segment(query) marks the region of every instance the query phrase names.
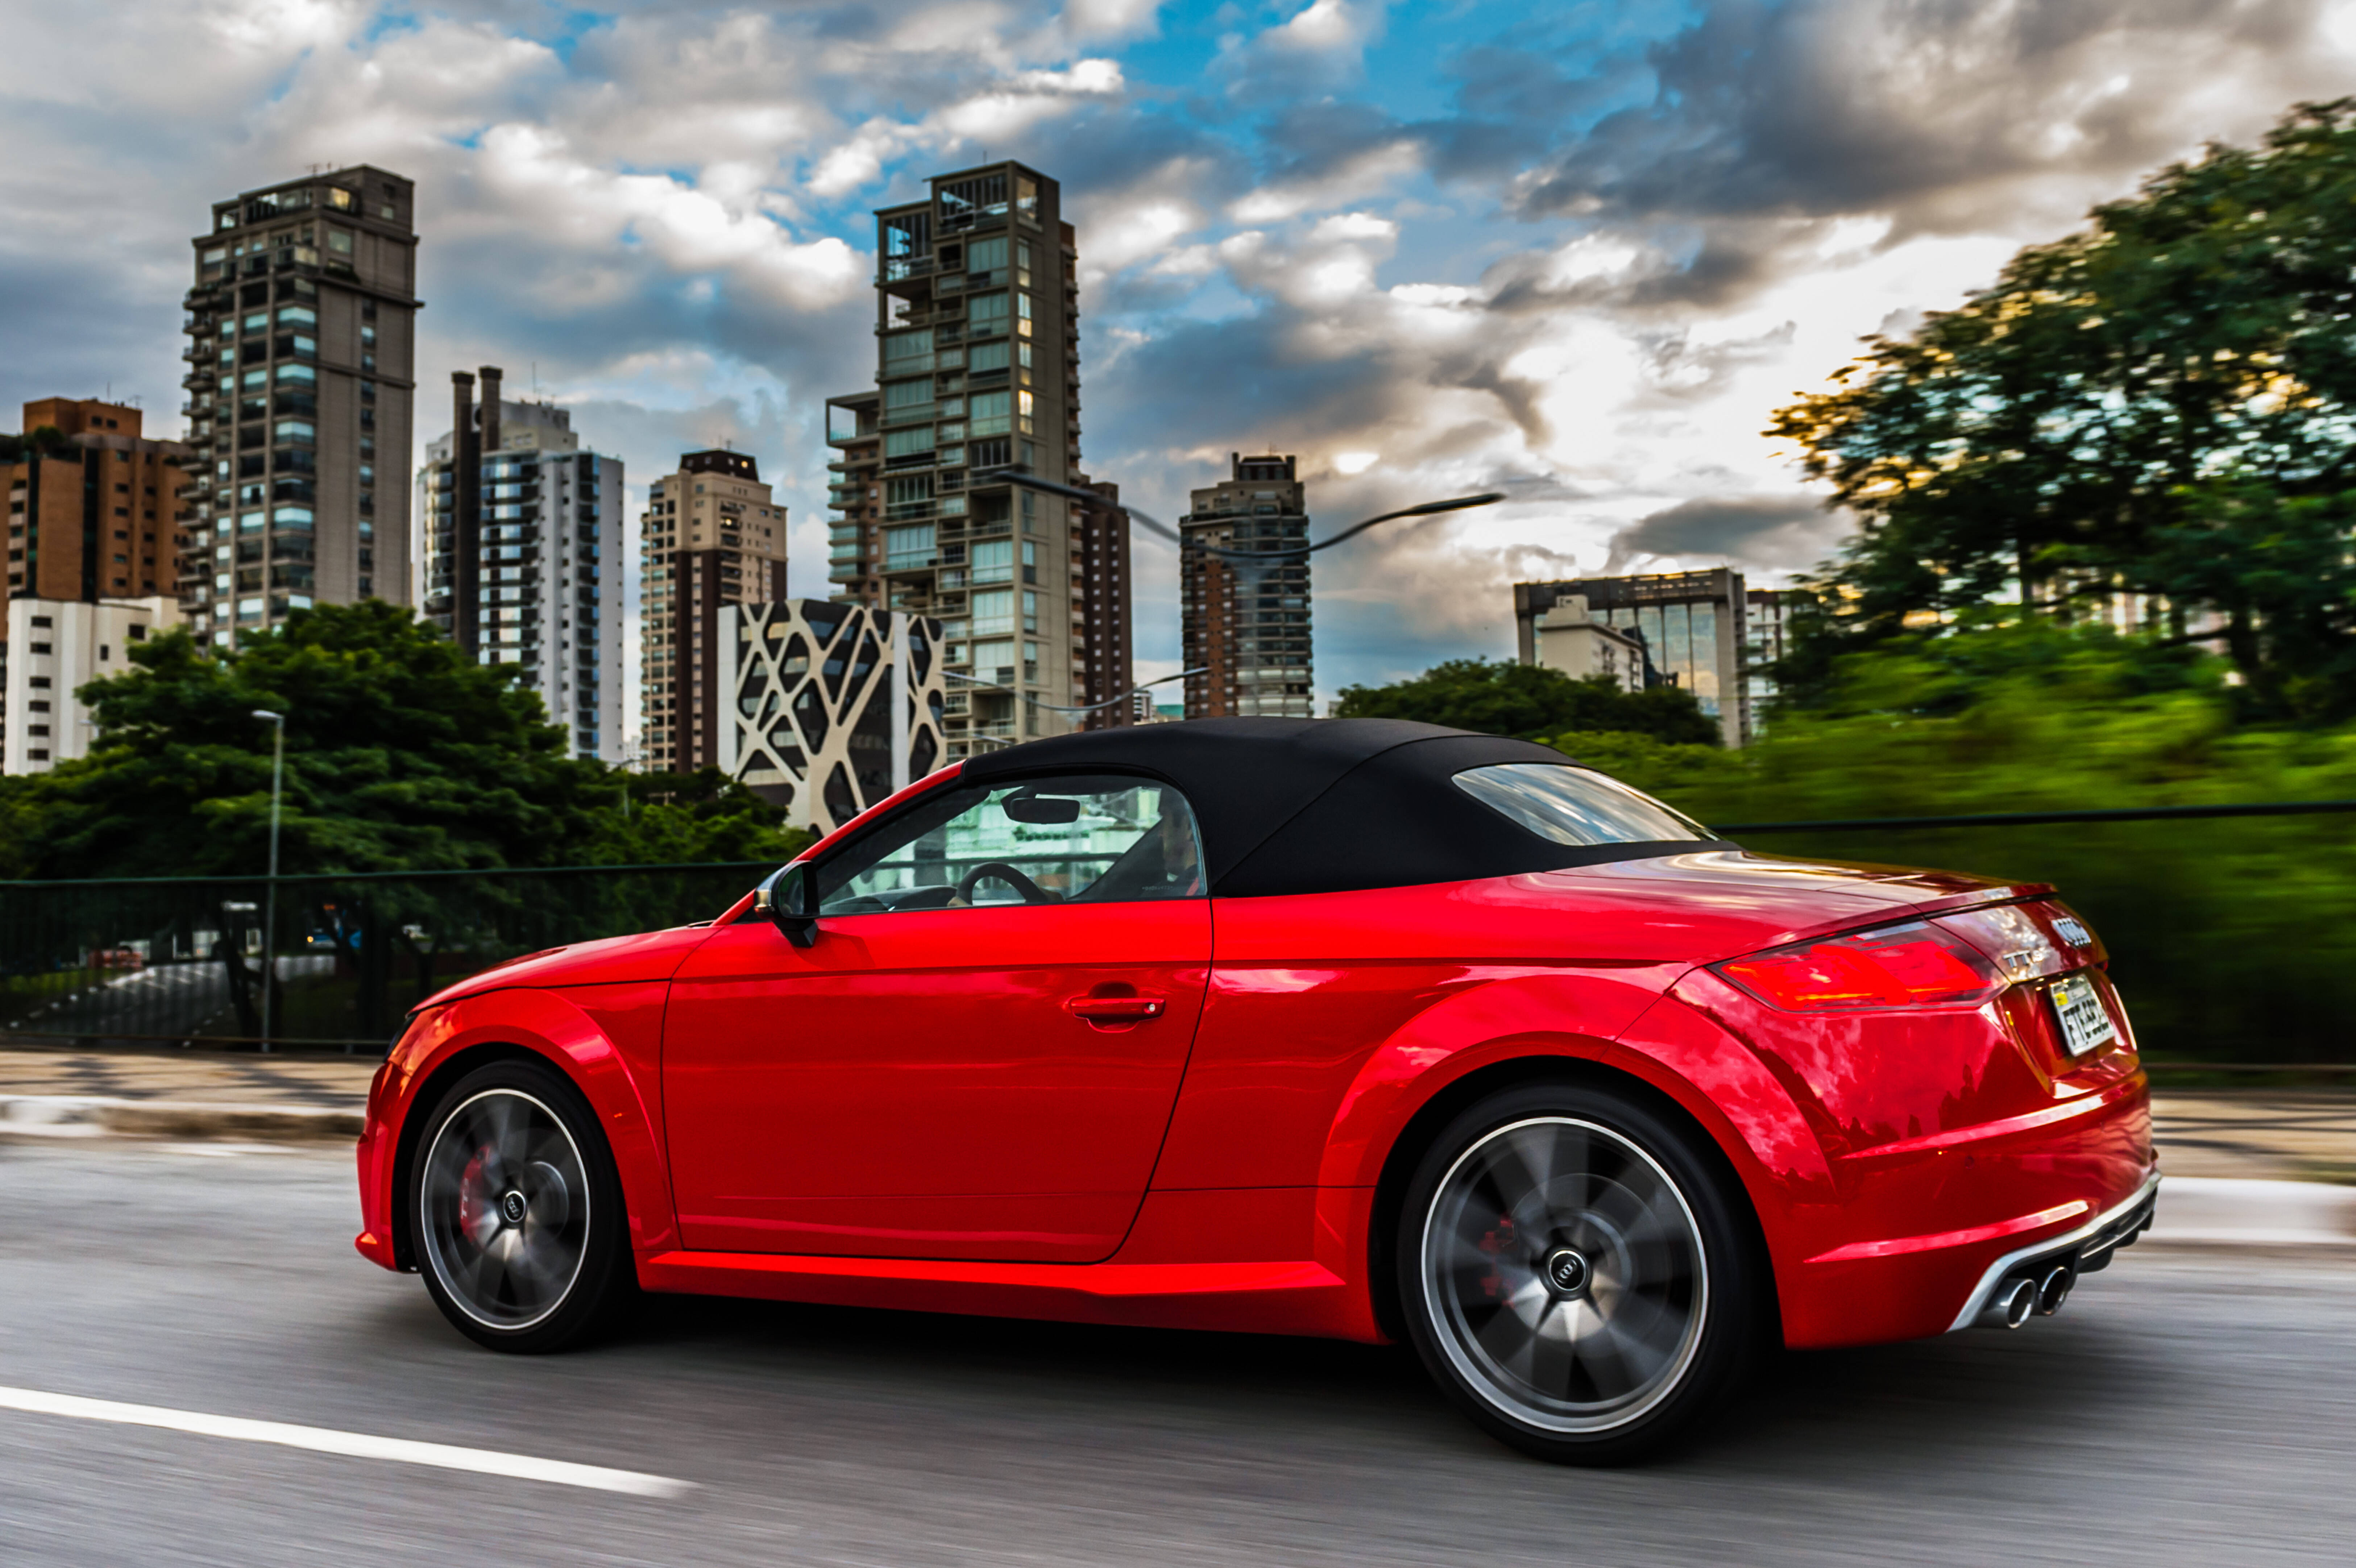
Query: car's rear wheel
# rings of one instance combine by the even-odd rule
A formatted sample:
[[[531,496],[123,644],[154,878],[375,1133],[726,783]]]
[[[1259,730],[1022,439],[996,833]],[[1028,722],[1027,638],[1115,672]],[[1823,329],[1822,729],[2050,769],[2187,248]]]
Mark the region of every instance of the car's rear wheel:
[[[557,1071],[531,1062],[506,1059],[468,1073],[442,1096],[423,1128],[411,1174],[409,1201],[420,1272],[436,1305],[459,1330],[487,1348],[523,1353],[552,1351],[583,1341],[610,1326],[636,1294],[626,1215],[616,1169],[593,1112],[576,1089]]]
[[[1480,1425],[1525,1452],[1560,1463],[1612,1464],[1641,1456],[1684,1433],[1731,1391],[1758,1337],[1762,1282],[1729,1181],[1693,1135],[1626,1095],[1571,1086],[1535,1086],[1497,1093],[1459,1114],[1425,1154],[1408,1194],[1396,1250],[1408,1331],[1435,1380]]]

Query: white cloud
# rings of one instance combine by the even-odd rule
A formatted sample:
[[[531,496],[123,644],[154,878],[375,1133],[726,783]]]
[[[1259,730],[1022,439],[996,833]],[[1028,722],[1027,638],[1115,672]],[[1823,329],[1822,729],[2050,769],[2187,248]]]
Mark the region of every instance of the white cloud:
[[[1468,651],[1504,652],[1514,575],[1736,561],[1762,574],[1803,564],[1840,523],[1807,511],[1787,455],[1759,435],[1770,411],[1845,363],[1863,333],[1904,327],[1988,279],[2018,244],[2070,229],[2084,208],[2213,135],[2248,142],[2296,95],[2328,96],[2351,64],[2356,7],[2293,0],[1999,0],[1964,8],[1806,0],[1771,8],[1705,2],[1612,59],[1555,39],[1546,8],[1465,0],[1436,31],[1426,15],[1350,0],[1234,8],[1216,48],[1146,0],[957,0],[754,7],[734,0],[625,0],[590,18],[530,0],[87,0],[16,9],[0,70],[0,402],[116,382],[177,403],[178,298],[208,201],[330,160],[368,159],[421,181],[421,386],[461,364],[539,365],[587,437],[618,447],[641,482],[688,446],[725,439],[756,452],[793,511],[796,591],[823,591],[823,399],[872,375],[871,207],[915,196],[924,176],[990,152],[1059,176],[1080,241],[1087,467],[1164,517],[1246,445],[1300,454],[1321,531],[1401,502],[1501,488],[1506,506],[1379,532],[1317,561],[1321,681],[1328,688]],[[1139,546],[1141,668],[1175,668],[1174,576],[1167,553]],[[1376,44],[1416,27],[1421,59]],[[1450,79],[1457,48],[1491,51]]]

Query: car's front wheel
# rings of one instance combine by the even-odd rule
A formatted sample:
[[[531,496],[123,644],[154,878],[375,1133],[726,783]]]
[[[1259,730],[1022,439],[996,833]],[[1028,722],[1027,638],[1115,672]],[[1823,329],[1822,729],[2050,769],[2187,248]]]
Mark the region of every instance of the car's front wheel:
[[[591,1108],[560,1073],[533,1062],[506,1060],[486,1065],[454,1084],[428,1114],[412,1167],[408,1196],[420,1272],[437,1306],[462,1333],[490,1348],[526,1353],[557,1350],[608,1327],[636,1293],[624,1202],[612,1160]]]
[[[1558,1462],[1612,1464],[1639,1457],[1686,1431],[1731,1391],[1758,1337],[1762,1285],[1729,1182],[1696,1137],[1629,1096],[1572,1086],[1537,1086],[1496,1093],[1457,1116],[1423,1156],[1404,1206],[1396,1253],[1408,1330],[1427,1366],[1445,1391],[1483,1428],[1526,1452]]]

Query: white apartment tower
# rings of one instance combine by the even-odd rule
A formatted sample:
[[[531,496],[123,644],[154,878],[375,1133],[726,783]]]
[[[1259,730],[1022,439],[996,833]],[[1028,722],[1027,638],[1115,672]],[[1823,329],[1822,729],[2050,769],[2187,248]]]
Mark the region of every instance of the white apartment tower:
[[[418,561],[414,601],[483,662],[519,664],[554,722],[568,730],[574,755],[618,762],[624,754],[623,703],[626,675],[623,651],[624,467],[622,460],[583,449],[567,411],[550,403],[504,400],[494,371],[487,377],[484,403],[470,412],[468,440],[454,429],[431,444],[417,480],[417,512],[424,521],[425,548]],[[476,538],[474,572],[462,571],[463,538]],[[479,475],[471,488],[465,479],[470,467]]]

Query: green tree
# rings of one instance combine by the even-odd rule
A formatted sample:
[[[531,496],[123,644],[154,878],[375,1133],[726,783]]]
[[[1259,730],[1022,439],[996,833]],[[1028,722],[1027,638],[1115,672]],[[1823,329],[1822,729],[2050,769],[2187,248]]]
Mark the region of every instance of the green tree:
[[[18,463],[34,456],[59,456],[79,451],[76,443],[55,425],[40,425],[20,435],[0,434],[0,464]]]
[[[1472,659],[1441,662],[1417,678],[1381,687],[1344,687],[1335,711],[1339,716],[1408,719],[1483,733],[1534,738],[1561,731],[1633,732],[1674,743],[1718,746],[1719,728],[1687,691],[1665,685],[1630,693],[1603,675],[1577,680],[1559,671],[1507,660]]]
[[[808,832],[785,826],[776,809],[715,767],[708,767],[690,775],[619,773],[609,777],[608,788],[617,783],[627,794],[630,805],[601,819],[579,865],[658,865],[790,859],[815,840]]]
[[[2213,145],[2201,161],[2163,169],[2135,198],[2097,208],[2087,231],[2020,252],[1994,285],[1903,338],[1876,337],[1828,392],[1803,397],[1775,415],[1768,434],[1792,440],[1863,527],[1824,576],[1823,637],[1879,639],[2000,597],[2068,619],[2087,597],[2124,591],[2159,596],[2169,608],[2169,635],[2217,641],[2243,677],[2245,705],[2258,713],[2316,718],[2356,711],[2356,573],[2344,550],[2347,492],[2356,489],[2356,345],[2345,325],[2356,311],[2356,99],[2297,107],[2254,150]],[[1803,651],[1786,682],[1804,699],[1829,673]]]

